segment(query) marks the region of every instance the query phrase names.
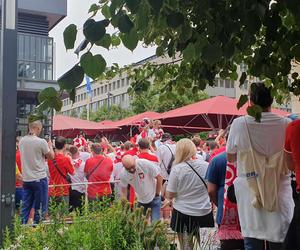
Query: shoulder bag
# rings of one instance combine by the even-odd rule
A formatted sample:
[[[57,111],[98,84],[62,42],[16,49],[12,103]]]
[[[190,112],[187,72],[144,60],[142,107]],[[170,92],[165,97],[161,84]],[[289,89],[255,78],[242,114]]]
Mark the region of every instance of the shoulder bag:
[[[69,184],[72,183],[71,178],[68,174],[66,175],[63,174],[60,170],[55,159],[53,160],[52,161],[56,169],[59,173]]]
[[[89,180],[90,177],[100,165],[104,160],[106,158],[103,158],[103,159],[99,161],[97,165],[86,175],[86,179]]]

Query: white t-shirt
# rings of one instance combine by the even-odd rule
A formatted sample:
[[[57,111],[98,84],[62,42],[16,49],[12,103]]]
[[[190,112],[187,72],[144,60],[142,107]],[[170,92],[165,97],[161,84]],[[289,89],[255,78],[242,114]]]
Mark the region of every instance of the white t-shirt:
[[[138,202],[145,204],[149,203],[154,199],[156,190],[156,178],[160,173],[159,168],[152,162],[145,159],[136,159],[136,172],[132,174],[128,172],[124,167],[122,170],[120,176],[120,185],[123,187],[127,187],[129,183],[134,189],[137,195]]]
[[[168,167],[170,160],[171,162],[172,154],[173,154],[175,158],[176,144],[165,143],[161,145],[157,148],[156,155],[158,157],[160,169],[161,169],[161,173],[162,177],[166,180],[168,180],[169,176],[169,175],[167,172]]]
[[[240,221],[242,233],[244,237],[249,237],[266,240],[274,242],[283,242],[290,222],[292,218],[294,205],[292,197],[292,191],[289,176],[282,176],[278,194],[279,200],[279,211],[269,212],[263,209],[256,209],[251,205],[252,197],[246,178],[239,177],[239,162],[237,162],[237,172],[238,176],[234,182]],[[253,149],[264,155],[270,156],[284,149],[285,130],[290,120],[287,118],[283,118],[269,112],[263,112],[261,122],[256,122],[251,116],[246,116],[246,120],[248,127]],[[234,154],[240,151],[247,151],[251,148],[247,133],[247,129],[244,116],[234,120],[231,126],[229,137],[227,143],[227,153]]]
[[[79,153],[80,155],[79,157],[82,161],[87,162],[85,161],[91,157],[91,153],[85,152],[81,152]]]
[[[72,183],[82,183],[87,181],[85,177],[84,169],[85,165],[85,161],[81,160],[83,159],[77,158],[79,159],[72,159],[72,163],[74,167],[75,172],[74,175],[70,175]],[[81,193],[85,193],[86,190],[85,185],[72,185],[72,190],[75,190]]]
[[[209,196],[206,188],[203,182],[190,166],[185,163],[179,163],[181,164],[174,165],[171,172],[167,186],[167,191],[169,192],[176,193],[176,196],[174,200],[174,208],[180,212],[187,215],[192,216],[202,216],[206,215],[211,212],[211,205]],[[207,171],[208,163],[203,160],[197,160],[188,161],[199,175],[204,179]]]
[[[45,159],[45,155],[50,152],[48,145],[45,139],[42,139],[36,136],[30,135],[26,135],[21,139],[19,147],[20,147],[21,158],[22,166],[22,173],[23,181],[28,182],[39,180],[47,177],[47,171],[46,173],[47,165]]]

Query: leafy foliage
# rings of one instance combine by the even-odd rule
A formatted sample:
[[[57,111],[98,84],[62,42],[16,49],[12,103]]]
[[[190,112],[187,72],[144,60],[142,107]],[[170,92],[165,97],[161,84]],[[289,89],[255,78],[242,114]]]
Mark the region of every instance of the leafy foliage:
[[[7,231],[5,234],[4,249],[9,250],[16,249],[20,250],[31,249],[55,249],[59,250],[64,249],[121,249],[130,249],[134,250],[149,249],[155,249],[156,247],[163,250],[169,249],[169,242],[166,236],[166,227],[163,223],[159,221],[150,225],[146,222],[149,217],[149,213],[147,213],[147,217],[143,215],[141,208],[137,208],[132,211],[129,204],[123,203],[117,203],[106,209],[97,204],[91,206],[91,210],[82,215],[76,214],[72,214],[72,224],[68,224],[64,222],[61,211],[57,210],[52,213],[53,219],[49,225],[45,224],[40,224],[35,227],[22,227],[20,221],[16,221],[15,225],[14,236]]]
[[[163,67],[155,65],[165,70],[152,70],[153,74],[148,74],[146,66],[137,70],[131,69],[136,75],[145,70],[148,77],[162,77],[163,72],[167,75],[162,91],[168,93],[173,88],[183,91],[192,87],[195,91],[204,90],[207,85],[214,85],[215,77],[238,79],[237,66],[242,63],[247,65],[247,72],[241,75],[240,84],[244,83],[246,76],[254,76],[266,81],[268,85],[273,87],[273,93],[279,103],[283,101],[283,97],[291,92],[296,95],[300,95],[300,77],[295,75],[289,83],[288,76],[291,72],[292,64],[300,60],[300,6],[298,0],[281,1],[259,0],[255,1],[251,0],[210,1],[206,0],[196,1],[162,0],[104,0],[96,1],[89,10],[91,16],[85,23],[83,29],[85,40],[82,47],[76,53],[90,49],[94,46],[103,46],[107,48],[117,46],[122,42],[129,50],[134,50],[140,40],[146,46],[157,45],[156,52],[158,56],[165,55],[182,59],[176,62],[177,71],[172,71],[172,77],[168,76],[169,68],[173,69],[173,64],[167,64]],[[93,67],[92,63],[86,62],[85,67],[77,65],[59,80],[61,89],[74,90],[82,80],[82,72],[91,73]],[[74,32],[67,32],[69,27],[65,33],[66,48],[72,47]],[[106,28],[110,25],[119,31],[109,35]],[[149,78],[137,84],[142,88],[148,84]],[[95,79],[101,75],[100,70],[94,75]],[[95,57],[89,56],[88,61],[93,61]],[[101,20],[101,13],[106,18]],[[102,60],[101,67],[105,65]]]
[[[91,112],[90,115],[90,120],[98,122],[106,120],[111,120],[115,121],[116,120],[120,120],[124,118],[128,117],[135,114],[130,110],[121,108],[120,106],[114,105],[113,105],[108,109],[107,105],[105,105],[97,110],[96,112]]]

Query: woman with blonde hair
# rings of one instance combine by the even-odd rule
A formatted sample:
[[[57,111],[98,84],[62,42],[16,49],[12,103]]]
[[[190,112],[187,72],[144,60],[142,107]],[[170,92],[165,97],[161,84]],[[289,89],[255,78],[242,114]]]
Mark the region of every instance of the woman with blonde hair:
[[[180,249],[185,249],[185,244],[184,239],[187,234],[189,240],[187,244],[189,245],[190,249],[193,249],[193,236],[195,236],[200,246],[200,240],[199,229],[203,227],[214,227],[214,223],[209,195],[208,194],[207,187],[204,179],[206,174],[208,163],[203,160],[196,158],[197,149],[193,142],[189,139],[181,139],[176,146],[175,160],[170,175],[167,187],[167,198],[174,199],[173,208],[174,206],[171,222],[171,227],[176,233],[177,231],[180,244]]]

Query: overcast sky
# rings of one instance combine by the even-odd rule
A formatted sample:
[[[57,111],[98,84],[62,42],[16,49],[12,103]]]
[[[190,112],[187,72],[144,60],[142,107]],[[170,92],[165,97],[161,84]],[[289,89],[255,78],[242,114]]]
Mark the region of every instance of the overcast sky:
[[[66,51],[64,46],[63,37],[63,31],[69,24],[74,23],[80,29],[77,35],[77,39],[75,45],[75,49],[83,39],[82,30],[83,25],[85,21],[88,17],[88,11],[91,4],[99,1],[95,0],[68,0],[68,12],[66,17],[54,28],[50,32],[50,36],[54,38],[55,44],[55,53],[56,57],[55,68],[55,77],[57,78],[73,66],[78,60],[77,56],[73,52],[72,50]],[[104,48],[97,47],[97,49],[93,50],[93,53],[100,53],[106,60],[109,66],[110,65],[115,62],[119,64],[120,66],[132,63],[146,58],[155,54],[155,48],[145,48],[140,44],[133,53],[121,45],[118,49],[107,50]],[[100,16],[98,20],[101,20]],[[113,31],[112,29],[109,31]]]

